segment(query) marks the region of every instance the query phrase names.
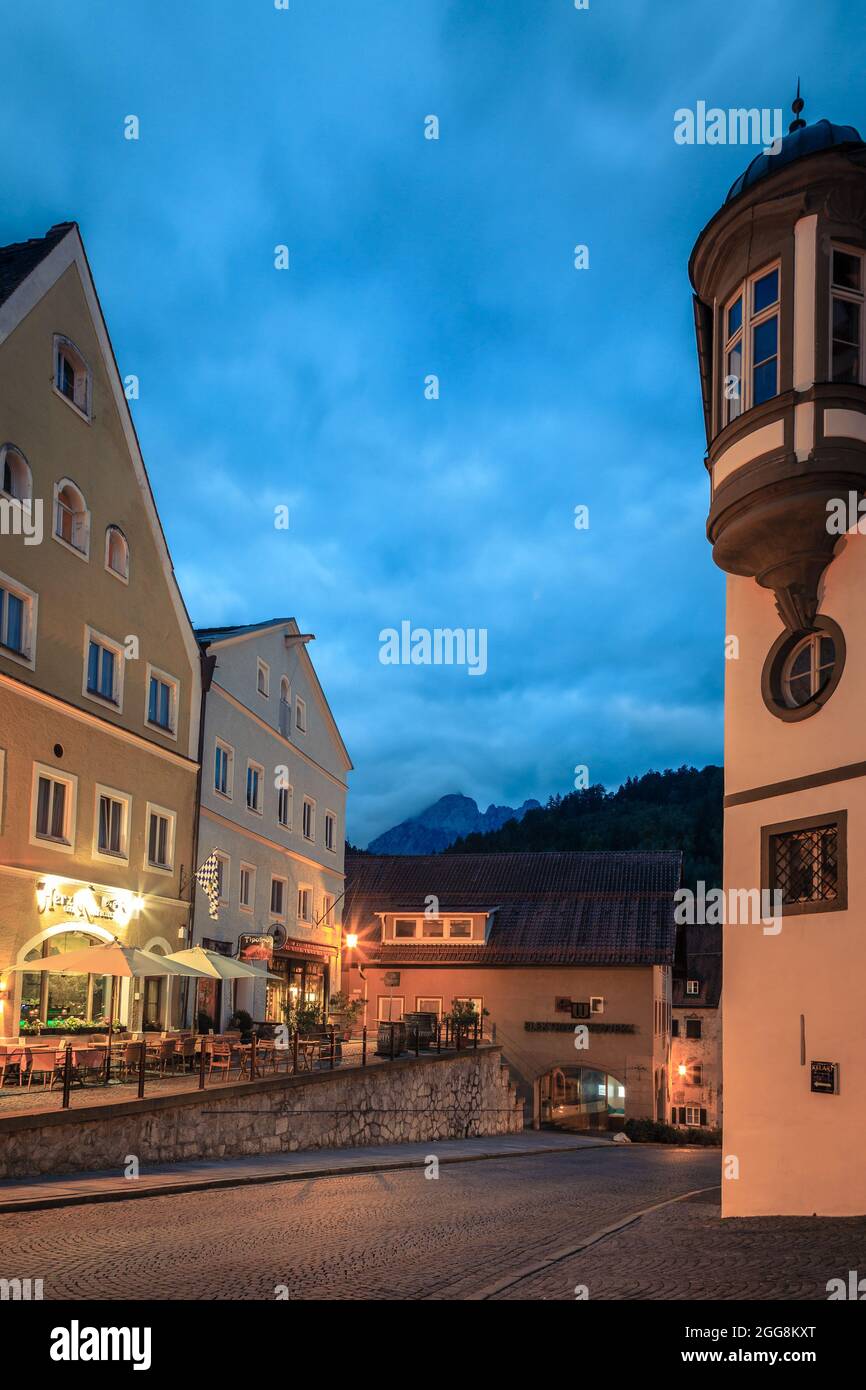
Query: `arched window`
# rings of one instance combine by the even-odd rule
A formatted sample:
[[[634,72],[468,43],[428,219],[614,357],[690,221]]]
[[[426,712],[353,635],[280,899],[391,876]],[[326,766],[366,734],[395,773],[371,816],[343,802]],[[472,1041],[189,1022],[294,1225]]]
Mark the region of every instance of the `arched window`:
[[[89,538],[90,516],[82,493],[71,480],[65,479],[55,485],[55,518],[54,533],[56,538],[86,557],[89,555]]]
[[[54,383],[56,391],[89,420],[91,411],[91,375],[83,356],[69,339],[61,335],[54,335]]]
[[[106,530],[105,568],[122,580],[128,580],[129,574],[129,548],[127,540],[120,528],[111,524]]]
[[[282,735],[289,737],[291,730],[291,693],[289,679],[283,675],[280,685],[279,728]]]
[[[21,451],[11,444],[4,444],[0,449],[0,488],[7,496],[21,501],[30,500],[32,496],[32,478],[29,466]]]

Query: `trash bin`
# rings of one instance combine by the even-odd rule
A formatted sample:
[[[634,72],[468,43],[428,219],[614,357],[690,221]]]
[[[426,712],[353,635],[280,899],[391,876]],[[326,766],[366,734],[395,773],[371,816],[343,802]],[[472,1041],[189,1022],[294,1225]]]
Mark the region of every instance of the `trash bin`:
[[[406,1039],[407,1029],[405,1021],[400,1020],[393,1023],[380,1020],[378,1024],[376,1055],[390,1057],[392,1053],[392,1029],[393,1031],[393,1056],[398,1055],[406,1050]]]
[[[436,1012],[410,1012],[403,1016],[407,1027],[406,1041],[409,1049],[414,1052],[416,1045],[416,1039],[420,1049],[429,1049],[434,1041],[438,1019]]]

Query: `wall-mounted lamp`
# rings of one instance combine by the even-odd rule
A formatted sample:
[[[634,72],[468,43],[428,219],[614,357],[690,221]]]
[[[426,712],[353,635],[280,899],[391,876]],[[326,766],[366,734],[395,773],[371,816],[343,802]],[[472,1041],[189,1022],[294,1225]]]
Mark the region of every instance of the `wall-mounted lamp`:
[[[358,933],[350,932],[345,935],[345,943],[347,948],[351,950],[356,948],[358,944]]]

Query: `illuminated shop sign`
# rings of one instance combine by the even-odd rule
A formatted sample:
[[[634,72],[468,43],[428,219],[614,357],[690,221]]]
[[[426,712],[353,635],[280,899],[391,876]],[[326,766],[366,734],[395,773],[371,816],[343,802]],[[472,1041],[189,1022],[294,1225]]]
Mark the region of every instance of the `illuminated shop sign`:
[[[36,888],[37,909],[40,914],[63,914],[69,919],[91,923],[102,921],[110,922],[117,926],[125,927],[131,919],[139,914],[144,904],[142,898],[126,890],[101,891],[90,887],[79,887],[70,892],[63,889],[68,886],[49,879],[38,881]]]

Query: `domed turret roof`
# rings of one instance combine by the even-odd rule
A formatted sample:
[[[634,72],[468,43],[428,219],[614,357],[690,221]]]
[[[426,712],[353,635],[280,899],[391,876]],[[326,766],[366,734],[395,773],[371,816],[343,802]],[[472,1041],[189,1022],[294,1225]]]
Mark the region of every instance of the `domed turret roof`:
[[[824,118],[809,125],[798,121],[783,139],[778,154],[759,153],[732,185],[725,200],[726,205],[758,182],[797,160],[830,148],[864,144],[855,127],[835,124]]]

